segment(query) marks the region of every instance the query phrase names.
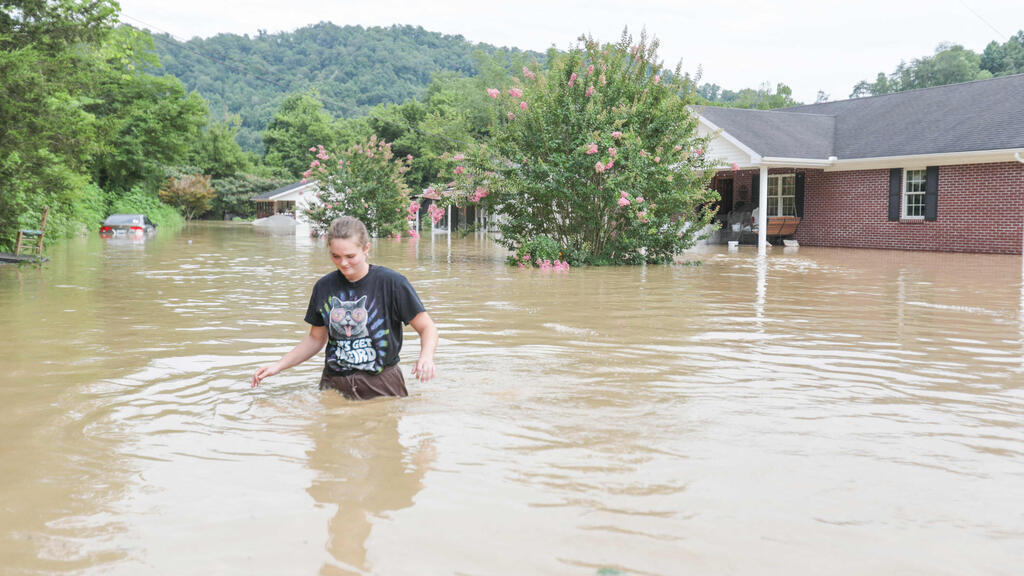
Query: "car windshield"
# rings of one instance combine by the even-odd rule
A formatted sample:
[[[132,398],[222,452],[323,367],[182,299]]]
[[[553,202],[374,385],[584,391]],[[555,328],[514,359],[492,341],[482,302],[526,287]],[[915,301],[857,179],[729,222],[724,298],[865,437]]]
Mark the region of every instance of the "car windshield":
[[[131,224],[142,225],[142,216],[138,215],[115,214],[107,218],[104,225],[129,225]]]

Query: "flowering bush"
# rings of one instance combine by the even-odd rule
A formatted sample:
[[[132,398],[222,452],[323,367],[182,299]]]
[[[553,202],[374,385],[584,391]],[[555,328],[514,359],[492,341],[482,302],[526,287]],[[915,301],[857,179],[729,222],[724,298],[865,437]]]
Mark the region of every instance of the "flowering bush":
[[[366,144],[354,146],[334,156],[322,146],[311,147],[309,151],[315,155],[308,170],[303,173],[304,179],[316,179],[320,190],[317,199],[306,211],[315,234],[324,235],[332,220],[341,215],[353,216],[364,222],[371,236],[380,238],[409,232],[408,219],[416,218],[409,196],[409,190],[401,175],[407,171],[411,157],[395,159],[391,151],[391,144],[372,136]]]
[[[474,150],[449,176],[455,179],[458,198],[442,198],[441,202],[479,202],[499,215],[500,241],[521,257],[527,244],[542,236],[552,239],[572,263],[621,264],[671,261],[675,254],[693,245],[702,229],[711,221],[716,193],[708,188],[712,165],[700,152],[707,141],[697,136],[697,119],[688,111],[684,97],[692,94],[691,80],[678,69],[667,75],[656,58],[657,43],[642,36],[636,45],[626,33],[618,44],[601,44],[581,36],[582,45],[555,59],[548,73],[525,70],[509,90],[490,89],[497,129],[493,143]]]

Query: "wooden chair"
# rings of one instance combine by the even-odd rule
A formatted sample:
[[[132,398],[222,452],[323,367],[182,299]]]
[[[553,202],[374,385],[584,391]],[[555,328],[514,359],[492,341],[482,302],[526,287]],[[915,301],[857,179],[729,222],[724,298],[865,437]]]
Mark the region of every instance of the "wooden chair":
[[[49,209],[48,205],[44,209],[39,230],[32,230],[22,229],[18,231],[14,256],[19,256],[22,248],[24,239],[29,238],[38,238],[36,249],[36,257],[39,258],[42,256],[44,237]]]

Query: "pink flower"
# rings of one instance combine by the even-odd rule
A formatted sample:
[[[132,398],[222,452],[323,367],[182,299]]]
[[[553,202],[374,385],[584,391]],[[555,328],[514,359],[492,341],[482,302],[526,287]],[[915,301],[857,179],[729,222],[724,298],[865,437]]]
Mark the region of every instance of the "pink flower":
[[[524,111],[527,110],[528,105],[527,104],[525,101],[521,101],[523,102],[520,102],[520,109]]]
[[[647,223],[648,221],[646,217],[646,211],[642,211],[637,214],[638,218],[641,222]]]
[[[612,138],[617,140],[621,138],[622,136],[622,132],[620,131],[613,131],[611,134]]]
[[[590,97],[595,93],[595,89],[593,86],[589,86],[586,91],[585,94],[586,97]]]
[[[530,79],[534,79],[535,78],[535,74],[528,69],[527,67],[523,67],[523,74],[526,78]]]
[[[601,173],[605,171],[605,166],[601,162],[597,162],[595,165],[595,169],[597,173]]]
[[[653,78],[653,82],[655,85],[659,84],[660,80],[660,76],[658,75],[654,75]]]
[[[640,196],[636,198],[636,202],[639,204],[644,202],[644,198],[641,196]]]
[[[454,155],[453,158],[454,161],[461,161],[465,159],[465,155],[460,153]]]
[[[586,154],[590,155],[595,154],[598,152],[598,145],[595,143],[590,143],[586,151]]]
[[[703,155],[703,149],[701,148],[697,148],[696,152],[698,156],[699,155]]]
[[[342,166],[343,166],[344,160],[340,158],[337,164],[339,167]]]
[[[309,152],[314,152],[318,149],[315,147],[310,147],[309,150]]]
[[[594,73],[594,68],[593,64],[592,64],[588,66],[587,70],[587,74],[589,75]]]
[[[420,208],[421,208],[419,203],[415,201],[410,201],[410,203],[407,209],[410,214],[415,214],[419,212]]]
[[[527,253],[523,255],[522,259],[526,262],[530,262],[531,260],[531,255],[528,253]]]
[[[677,151],[677,152],[682,150],[682,146],[680,145],[676,145],[675,147],[674,145],[674,150]]]
[[[307,179],[306,178],[302,178],[304,179],[301,179],[300,183],[304,184],[307,183]]]
[[[612,168],[614,164],[614,160],[612,159],[607,162],[604,167],[605,170],[608,170]]]
[[[513,120],[515,117],[515,116],[513,112],[509,112],[508,111],[507,116],[509,120]]]
[[[415,238],[419,238],[420,236],[419,232],[418,232],[414,229],[410,229],[409,232],[410,237]]]
[[[320,164],[319,160],[313,160],[310,165],[312,167],[316,167],[320,165]]]
[[[519,269],[525,269],[526,267],[527,266],[522,263],[519,263],[518,266]]]
[[[488,88],[487,91],[488,95],[493,99],[497,99],[500,95],[500,90],[499,90],[495,88]]]
[[[640,152],[640,156],[645,157],[648,155],[646,151],[647,150],[641,149]]]
[[[739,170],[739,166],[738,163],[734,162],[731,166],[731,169],[735,171],[735,170]]]
[[[601,74],[599,78],[599,83],[602,85],[606,85],[607,81],[605,74]]]
[[[659,156],[655,156],[654,160],[656,164],[657,163],[660,163],[660,158]]]
[[[459,165],[454,170],[454,174],[459,175],[464,173],[465,172],[465,168],[463,166]]]
[[[618,205],[621,207],[629,206],[630,202],[627,197],[622,196],[618,201]]]
[[[614,158],[617,154],[617,149],[615,148],[609,148],[608,151],[610,157]]]
[[[414,157],[413,156],[412,154],[408,154],[406,158],[408,161],[412,161]]]
[[[571,88],[573,87],[575,82],[578,76],[575,72],[573,73],[572,73],[568,82],[568,87]]]
[[[508,90],[508,94],[515,98],[519,98],[522,96],[523,92],[521,89],[517,88],[512,88]]]

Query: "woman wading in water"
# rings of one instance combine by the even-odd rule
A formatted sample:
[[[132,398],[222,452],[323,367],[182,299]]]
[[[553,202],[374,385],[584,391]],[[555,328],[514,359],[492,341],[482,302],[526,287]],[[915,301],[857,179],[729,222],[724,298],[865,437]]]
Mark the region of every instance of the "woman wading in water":
[[[413,288],[404,276],[388,268],[369,264],[367,257],[370,247],[368,231],[360,220],[350,217],[339,217],[332,222],[327,235],[331,258],[337,269],[319,279],[314,286],[304,321],[311,325],[309,333],[289,352],[278,361],[260,368],[253,376],[252,387],[258,386],[263,379],[306,361],[326,346],[326,360],[319,389],[336,389],[348,398],[361,400],[384,396],[408,396],[403,376],[398,365],[402,342],[404,324],[410,324],[420,336],[420,355],[411,373],[422,382],[435,377],[434,354],[438,340],[437,329]]]

